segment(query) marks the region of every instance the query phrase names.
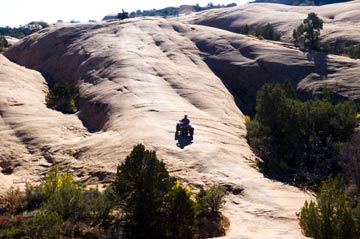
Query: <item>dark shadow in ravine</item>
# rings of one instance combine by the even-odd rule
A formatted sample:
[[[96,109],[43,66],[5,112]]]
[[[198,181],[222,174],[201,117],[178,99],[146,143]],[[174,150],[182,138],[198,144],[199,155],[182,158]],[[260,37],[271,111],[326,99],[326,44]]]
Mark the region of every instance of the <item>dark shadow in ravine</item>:
[[[183,149],[187,146],[193,143],[193,137],[187,136],[181,136],[175,135],[175,140],[177,141],[176,146],[182,149]]]

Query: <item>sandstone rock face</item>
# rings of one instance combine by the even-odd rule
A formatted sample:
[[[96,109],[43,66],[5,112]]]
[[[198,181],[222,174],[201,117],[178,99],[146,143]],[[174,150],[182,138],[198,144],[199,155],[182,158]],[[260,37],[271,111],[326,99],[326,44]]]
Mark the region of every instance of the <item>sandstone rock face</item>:
[[[108,182],[117,166],[130,151],[134,144],[141,143],[158,152],[158,156],[163,160],[172,174],[195,186],[221,183],[230,191],[224,212],[230,219],[231,227],[228,234],[230,238],[302,238],[296,219],[295,213],[309,196],[295,188],[268,180],[249,165],[255,157],[246,142],[243,115],[237,106],[233,96],[204,60],[213,56],[236,53],[243,64],[252,63],[240,54],[239,48],[231,46],[231,51],[227,50],[231,42],[251,44],[253,39],[214,29],[214,33],[205,27],[192,26],[155,18],[146,18],[98,24],[55,26],[30,36],[6,52],[6,56],[13,61],[40,72],[50,81],[64,80],[76,84],[80,87],[82,98],[79,104],[80,111],[75,115],[67,115],[45,108],[44,99],[47,92],[46,81],[39,73],[18,66],[1,56],[0,78],[2,83],[0,91],[1,133],[4,137],[1,143],[1,162],[8,162],[14,172],[10,175],[0,174],[8,184],[17,179],[33,181],[45,172],[54,163],[60,164],[64,169],[70,170],[81,180],[89,183]],[[195,128],[194,142],[174,140],[175,122],[187,113]],[[222,48],[217,49],[217,44],[221,44]]]
[[[324,20],[324,28],[321,34],[323,38],[323,42],[333,42],[337,40],[342,40],[360,43],[360,34],[359,30],[360,18],[360,0],[350,1],[350,2],[317,6],[292,6],[279,4],[261,3],[248,4],[230,8],[216,9],[197,13],[187,18],[187,21],[198,24],[210,26],[237,32],[241,26],[247,25],[264,25],[270,22],[282,36],[282,40],[288,41],[292,41],[292,31],[306,18],[308,13],[315,12],[320,18]]]
[[[360,61],[334,56],[312,55],[299,51],[287,44],[268,42],[214,28],[181,23],[176,19],[140,18],[110,22],[51,26],[29,36],[4,53],[9,60],[34,70],[25,69],[0,56],[0,131],[2,138],[0,145],[0,167],[7,170],[0,174],[2,190],[18,180],[36,181],[52,164],[59,164],[64,169],[72,171],[79,180],[90,183],[109,182],[116,171],[116,167],[131,150],[134,144],[140,143],[158,152],[158,157],[164,161],[169,171],[186,183],[196,186],[220,183],[230,191],[223,213],[230,218],[231,225],[228,238],[302,238],[295,214],[310,196],[295,188],[267,179],[250,165],[255,158],[245,139],[246,131],[242,113],[239,108],[253,101],[256,91],[264,82],[289,80],[305,91],[316,90],[325,83],[340,85],[344,95],[355,98],[360,94],[356,79]],[[61,80],[75,84],[80,88],[81,97],[78,114],[68,115],[46,108],[44,101],[48,89],[46,82]],[[195,129],[194,141],[174,140],[175,124],[184,114],[188,114]]]
[[[5,38],[7,41],[9,45],[10,46],[15,44],[20,40],[14,37],[6,36],[5,37]]]
[[[78,164],[72,157],[68,157],[68,153],[59,150],[60,148],[65,150],[64,144],[75,140],[88,133],[86,132],[76,116],[65,115],[59,112],[48,109],[45,105],[45,96],[48,91],[47,85],[40,73],[19,66],[7,60],[4,56],[0,55],[0,79],[1,83],[0,92],[0,129],[1,135],[0,152],[0,167],[1,171],[0,176],[0,191],[3,191],[13,184],[16,186],[22,185],[26,182],[30,182],[38,180],[41,175],[58,160],[65,164],[71,164],[71,168],[76,168]]]

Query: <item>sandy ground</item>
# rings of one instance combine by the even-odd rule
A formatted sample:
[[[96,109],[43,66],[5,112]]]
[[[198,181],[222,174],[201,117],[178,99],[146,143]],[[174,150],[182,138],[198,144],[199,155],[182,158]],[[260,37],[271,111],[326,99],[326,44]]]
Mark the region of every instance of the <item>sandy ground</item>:
[[[51,165],[58,164],[65,170],[73,171],[78,180],[93,184],[111,181],[118,165],[131,150],[134,144],[140,143],[157,151],[158,157],[164,161],[169,171],[184,182],[195,186],[207,186],[217,183],[224,185],[229,191],[224,211],[231,223],[227,238],[303,238],[295,214],[310,195],[296,188],[267,179],[250,165],[256,159],[245,139],[246,132],[243,115],[238,106],[240,97],[251,99],[259,86],[265,82],[277,80],[273,75],[288,77],[300,88],[312,90],[327,81],[332,82],[341,75],[339,82],[344,86],[344,94],[358,96],[357,82],[352,79],[357,73],[348,69],[356,69],[359,65],[358,61],[332,56],[326,60],[326,65],[285,44],[262,41],[213,28],[157,18],[140,18],[116,22],[63,25],[43,30],[30,36],[9,49],[5,54],[12,61],[38,72],[19,66],[0,55],[0,135],[0,165],[2,169],[9,167],[14,168],[11,175],[0,174],[2,191],[12,184],[22,184],[18,181],[37,181]],[[66,115],[49,109],[44,105],[47,88],[45,79],[40,72],[50,81],[64,80],[76,84],[80,87],[82,98],[78,106],[80,110],[76,115]],[[194,141],[174,139],[175,124],[184,114],[188,114],[195,129]]]

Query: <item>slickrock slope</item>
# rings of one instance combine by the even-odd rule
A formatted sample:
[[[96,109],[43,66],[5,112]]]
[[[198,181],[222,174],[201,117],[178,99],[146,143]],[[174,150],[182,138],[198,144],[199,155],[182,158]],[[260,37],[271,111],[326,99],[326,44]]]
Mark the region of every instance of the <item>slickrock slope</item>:
[[[308,13],[315,12],[320,18],[324,20],[324,28],[321,34],[324,42],[333,42],[338,40],[342,40],[360,43],[360,33],[359,29],[360,23],[360,0],[356,0],[348,2],[320,6],[292,6],[279,4],[261,3],[248,4],[230,8],[215,9],[192,14],[193,15],[183,17],[185,21],[219,28],[238,32],[241,26],[247,25],[264,25],[270,22],[282,36],[282,40],[288,41],[292,41],[292,31],[306,18]]]
[[[329,81],[344,85],[344,94],[358,96],[357,82],[352,81],[360,62],[331,56],[324,61],[316,59],[323,56],[308,56],[297,50],[281,44],[262,41],[210,27],[182,24],[177,21],[158,18],[140,18],[136,19],[95,24],[75,24],[45,29],[28,37],[8,50],[5,54],[12,61],[43,73],[47,80],[72,82],[80,87],[82,99],[78,106],[80,110],[76,115],[64,115],[45,107],[44,99],[47,92],[46,81],[40,74],[18,66],[1,57],[0,78],[0,102],[1,124],[0,131],[2,138],[0,145],[1,155],[0,162],[7,162],[14,169],[11,175],[0,174],[0,178],[9,182],[13,179],[32,180],[46,171],[50,164],[58,163],[65,169],[72,170],[79,179],[90,183],[109,182],[118,165],[136,143],[142,143],[148,147],[157,150],[159,158],[163,159],[172,174],[195,186],[217,183],[225,185],[230,192],[224,212],[230,219],[231,225],[228,238],[302,238],[295,214],[309,195],[293,187],[267,179],[250,166],[254,156],[246,142],[243,115],[237,105],[237,98],[253,99],[257,88],[265,82],[288,79],[301,88],[312,90]],[[175,124],[185,113],[189,115],[195,128],[194,142],[174,140]]]
[[[19,41],[19,39],[17,38],[12,37],[8,36],[5,36],[6,39],[9,45],[13,45]]]
[[[66,144],[72,144],[79,139],[87,134],[87,130],[82,125],[76,116],[66,115],[56,111],[50,110],[45,106],[45,96],[48,90],[47,84],[40,73],[19,66],[7,60],[4,56],[0,55],[0,80],[1,84],[0,89],[0,133],[1,137],[0,146],[0,165],[2,172],[0,175],[0,191],[3,191],[13,184],[18,185],[30,181],[37,180],[41,174],[49,168],[57,160],[62,161],[66,164],[71,164],[71,167],[75,169],[79,163],[73,160],[73,157],[67,157],[65,152],[58,152],[60,147],[64,149]]]

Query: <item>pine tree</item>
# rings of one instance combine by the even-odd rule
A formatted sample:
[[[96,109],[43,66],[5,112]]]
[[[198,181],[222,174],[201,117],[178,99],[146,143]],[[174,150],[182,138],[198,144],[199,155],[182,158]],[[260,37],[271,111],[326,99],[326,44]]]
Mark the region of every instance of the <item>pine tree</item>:
[[[164,163],[158,160],[155,151],[145,150],[144,146],[140,144],[135,146],[129,156],[126,157],[125,162],[118,166],[116,178],[113,184],[113,188],[116,194],[123,202],[123,209],[126,213],[124,230],[125,238],[134,238],[138,239],[147,238],[163,238],[165,233],[165,226],[164,220],[166,217],[163,209],[164,205],[164,199],[171,188],[173,184],[173,180],[169,175],[165,167]]]
[[[352,210],[347,201],[343,184],[337,179],[329,179],[323,183],[322,186],[316,198],[318,203],[310,202],[311,203],[305,202],[304,206],[301,210],[300,221],[300,225],[305,236],[313,237],[315,239],[342,239],[346,238],[349,239],[356,238],[356,232],[355,221],[353,217]]]
[[[300,45],[302,47],[307,47],[314,50],[320,50],[320,30],[323,29],[323,20],[322,20],[314,13],[309,13],[307,18],[303,20],[303,23],[298,26],[293,32],[293,36],[296,45]]]

